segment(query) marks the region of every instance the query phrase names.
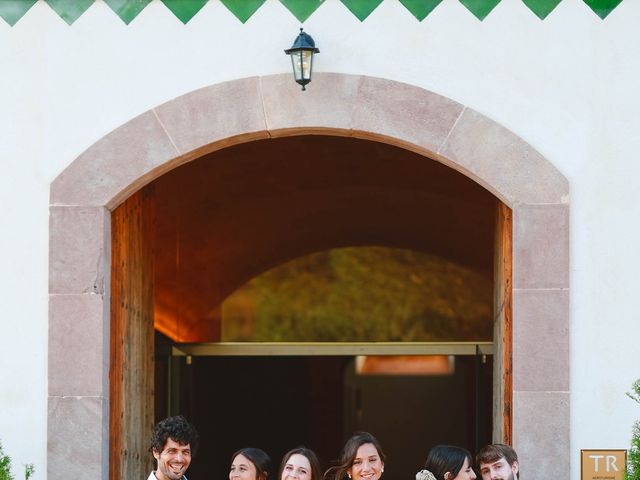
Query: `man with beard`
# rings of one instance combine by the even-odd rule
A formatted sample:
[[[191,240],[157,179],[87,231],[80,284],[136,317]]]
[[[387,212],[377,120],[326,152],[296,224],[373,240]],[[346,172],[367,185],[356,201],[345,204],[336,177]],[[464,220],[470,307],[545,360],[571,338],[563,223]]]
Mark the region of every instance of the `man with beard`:
[[[480,471],[483,480],[512,480],[519,479],[519,467],[517,454],[513,448],[507,445],[501,444],[491,444],[482,448],[476,455],[476,463]]]
[[[161,421],[156,425],[152,434],[150,449],[157,463],[157,469],[151,472],[147,480],[187,480],[184,475],[191,462],[191,458],[197,448],[198,436],[194,427],[182,416],[173,416]]]

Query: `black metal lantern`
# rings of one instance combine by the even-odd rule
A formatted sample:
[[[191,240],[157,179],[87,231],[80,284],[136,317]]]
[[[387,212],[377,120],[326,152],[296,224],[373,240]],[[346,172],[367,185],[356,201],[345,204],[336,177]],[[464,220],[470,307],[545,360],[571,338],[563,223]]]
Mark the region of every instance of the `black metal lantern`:
[[[300,28],[300,33],[296,38],[291,48],[284,51],[291,57],[295,81],[302,86],[302,91],[306,90],[305,85],[311,81],[313,57],[314,53],[319,53],[319,49],[315,47],[315,43],[312,37],[303,31],[303,28]]]

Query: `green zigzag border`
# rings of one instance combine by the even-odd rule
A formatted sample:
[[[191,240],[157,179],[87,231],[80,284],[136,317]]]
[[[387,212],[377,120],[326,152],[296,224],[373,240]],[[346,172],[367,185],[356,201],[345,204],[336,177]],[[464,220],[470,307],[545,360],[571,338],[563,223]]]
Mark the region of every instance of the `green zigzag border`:
[[[95,0],[0,0],[0,16],[13,28],[38,1],[47,3],[55,13],[69,25],[73,24],[82,14],[92,6]],[[160,0],[183,24],[187,23],[210,1],[218,1],[223,5],[242,23],[246,23],[267,0]],[[103,0],[125,24],[130,24],[152,0]],[[298,21],[305,22],[326,0],[279,0],[283,6],[295,16]],[[418,21],[423,21],[444,0],[398,0]],[[345,7],[361,21],[365,20],[384,0],[340,0]],[[457,0],[481,22],[499,4],[501,0]],[[542,21],[560,4],[562,0],[520,0]],[[581,0],[603,21],[623,0]]]

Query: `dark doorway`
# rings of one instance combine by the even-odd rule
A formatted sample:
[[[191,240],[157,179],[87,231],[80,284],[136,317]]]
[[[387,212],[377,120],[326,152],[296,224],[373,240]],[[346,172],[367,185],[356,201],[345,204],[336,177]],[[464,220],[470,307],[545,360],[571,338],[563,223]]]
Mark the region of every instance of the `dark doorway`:
[[[385,479],[411,479],[433,443],[457,443],[471,449],[488,441],[493,417],[494,438],[511,443],[511,211],[480,185],[443,164],[404,149],[367,140],[322,136],[302,136],[250,142],[211,153],[167,173],[136,193],[112,213],[112,226],[122,220],[127,229],[113,229],[112,256],[127,261],[112,262],[112,292],[122,292],[110,302],[122,311],[125,327],[138,321],[141,312],[154,314],[143,334],[156,333],[156,363],[152,365],[136,335],[111,333],[110,419],[124,428],[110,428],[111,471],[113,479],[130,467],[146,472],[144,447],[152,419],[182,412],[194,421],[203,435],[202,449],[191,470],[190,478],[226,480],[230,452],[244,445],[262,446],[277,462],[284,451],[301,442],[317,450],[326,467],[337,455],[346,437],[359,428],[370,430],[380,438],[389,456]],[[427,278],[438,279],[455,299],[442,296],[432,303],[455,313],[452,323],[440,316],[427,316],[438,325],[450,325],[455,336],[409,339],[391,333],[380,338],[364,330],[361,336],[315,340],[271,338],[267,341],[377,342],[491,341],[495,344],[495,364],[468,357],[456,361],[455,374],[447,378],[350,377],[354,357],[272,357],[194,358],[190,365],[181,357],[171,357],[171,345],[187,343],[265,342],[259,339],[226,339],[224,327],[241,325],[236,320],[225,322],[224,302],[238,293],[242,286],[294,260],[331,251],[362,248],[406,250],[441,259],[439,271],[456,264],[485,280],[462,282],[474,286],[486,283],[484,309],[489,335],[459,334],[471,324],[461,317],[458,299],[471,298],[463,292],[452,292],[459,283],[439,275],[403,275],[419,286]],[[360,295],[357,304],[384,305],[379,295]],[[123,421],[123,413],[138,411],[130,406],[142,407],[148,415],[133,414],[133,421]],[[155,366],[155,385],[141,382]],[[321,308],[320,325],[335,312]],[[252,302],[235,302],[234,315]],[[360,325],[373,325],[366,311]],[[373,277],[364,268],[362,286]],[[407,300],[389,301],[385,305],[406,305]],[[353,308],[346,308],[344,318],[352,320]],[[379,266],[381,262],[365,260],[359,264]],[[116,288],[128,280],[135,288]],[[377,318],[391,318],[385,309]],[[340,284],[330,292],[345,292]],[[492,383],[496,402],[492,413]],[[416,316],[410,312],[407,316],[415,325]],[[155,397],[155,410],[146,409]],[[424,291],[439,292],[425,284]],[[279,311],[292,311],[287,303]],[[411,331],[403,325],[401,335]],[[378,271],[379,277],[393,278]]]
[[[226,479],[231,453],[240,448],[250,446],[262,448],[272,457],[276,471],[283,453],[302,443],[318,452],[324,470],[336,459],[344,441],[353,431],[366,430],[377,436],[387,453],[385,480],[405,480],[413,478],[425,459],[427,451],[435,444],[445,443],[463,446],[474,452],[478,444],[490,443],[491,437],[492,357],[457,356],[453,358],[454,368],[450,375],[361,375],[356,372],[354,357],[323,356],[297,357],[192,357],[189,365],[185,357],[173,357],[172,393],[157,391],[160,397],[173,398],[170,412],[165,401],[156,402],[156,411],[159,418],[167,414],[184,413],[197,427],[201,436],[201,448],[190,469],[190,480]],[[165,362],[158,361],[159,376],[169,373]]]

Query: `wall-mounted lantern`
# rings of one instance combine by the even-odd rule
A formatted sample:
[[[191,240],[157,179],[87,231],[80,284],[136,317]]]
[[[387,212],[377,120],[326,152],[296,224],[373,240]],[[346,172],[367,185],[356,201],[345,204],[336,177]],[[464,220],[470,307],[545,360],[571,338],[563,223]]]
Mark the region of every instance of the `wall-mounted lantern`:
[[[303,31],[303,28],[300,28],[300,33],[296,38],[291,48],[284,50],[286,54],[291,56],[294,76],[296,82],[302,86],[302,91],[306,90],[305,85],[311,81],[313,58],[314,53],[319,53],[319,49],[315,47],[315,43],[312,37]]]

